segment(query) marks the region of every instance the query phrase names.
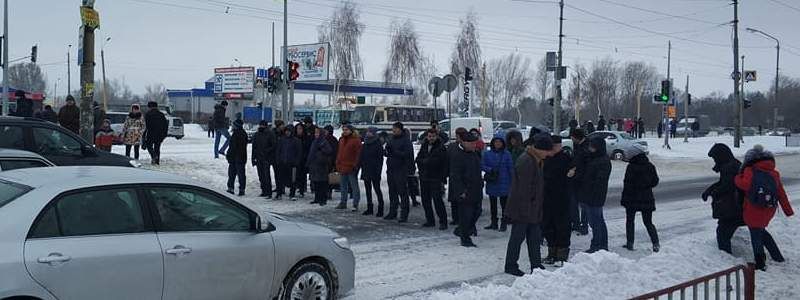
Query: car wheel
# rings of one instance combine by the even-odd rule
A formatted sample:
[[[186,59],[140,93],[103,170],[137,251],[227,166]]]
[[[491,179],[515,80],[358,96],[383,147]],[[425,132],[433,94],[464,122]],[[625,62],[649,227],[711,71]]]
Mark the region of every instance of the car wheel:
[[[615,160],[621,161],[624,160],[625,155],[624,154],[621,150],[615,150],[612,155],[612,159]]]
[[[318,299],[322,300],[329,299],[333,299],[335,294],[335,290],[330,272],[321,264],[316,262],[307,262],[293,269],[284,281],[281,294],[279,299],[304,299]]]

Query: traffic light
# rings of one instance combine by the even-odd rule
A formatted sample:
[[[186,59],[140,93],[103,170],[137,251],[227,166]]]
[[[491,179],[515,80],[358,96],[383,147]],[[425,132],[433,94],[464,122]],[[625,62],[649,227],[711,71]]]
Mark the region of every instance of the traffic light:
[[[276,82],[276,68],[271,66],[268,70],[267,83],[267,89],[269,93],[273,93],[275,92]]]
[[[744,98],[743,99],[743,105],[744,109],[748,109],[748,108],[752,107],[752,100]]]
[[[31,49],[31,61],[32,63],[36,63],[37,59],[38,46],[37,45],[33,45]]]
[[[660,100],[663,102],[668,102],[670,98],[670,92],[671,90],[670,85],[670,81],[668,80],[663,80],[661,83],[661,89]]]
[[[550,106],[554,106],[554,98],[548,98],[547,101],[548,101],[548,105]]]
[[[692,99],[691,94],[687,94],[687,103],[690,107],[692,103]]]
[[[298,79],[300,74],[299,73],[299,63],[290,61],[286,61],[289,68],[289,81],[294,81]]]

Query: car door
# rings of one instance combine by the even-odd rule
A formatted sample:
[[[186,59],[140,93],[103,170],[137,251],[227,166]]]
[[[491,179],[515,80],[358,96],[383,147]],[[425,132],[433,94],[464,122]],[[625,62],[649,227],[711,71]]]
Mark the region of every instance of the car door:
[[[164,256],[164,299],[265,299],[270,295],[274,271],[274,248],[271,234],[256,232],[255,213],[241,205],[225,197],[212,192],[192,187],[165,185],[146,189],[146,193],[151,203],[158,237]]]
[[[25,242],[25,264],[33,279],[59,299],[161,299],[163,284],[163,259],[156,235],[149,220],[143,213],[141,198],[136,189],[128,187],[111,187],[71,192],[58,197],[47,205],[36,219]]]
[[[32,132],[34,152],[38,153],[59,166],[86,164],[84,150],[84,144],[71,135],[52,128],[44,127],[31,127]]]

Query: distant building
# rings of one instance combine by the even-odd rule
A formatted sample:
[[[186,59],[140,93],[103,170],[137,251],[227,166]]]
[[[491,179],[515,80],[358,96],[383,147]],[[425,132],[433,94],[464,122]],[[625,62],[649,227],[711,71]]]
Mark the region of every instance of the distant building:
[[[205,123],[209,117],[213,114],[214,106],[217,102],[214,98],[214,91],[213,93],[214,84],[212,80],[207,80],[204,88],[180,89],[167,89],[167,95],[169,106],[171,107],[173,115],[181,117],[186,123]]]

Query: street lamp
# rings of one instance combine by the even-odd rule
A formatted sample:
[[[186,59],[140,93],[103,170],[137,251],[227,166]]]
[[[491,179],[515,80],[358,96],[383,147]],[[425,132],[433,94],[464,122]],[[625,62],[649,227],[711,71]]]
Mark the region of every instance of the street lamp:
[[[72,44],[68,44],[67,59],[67,64],[68,68],[67,71],[68,71],[67,78],[67,95],[70,95],[71,93],[71,66],[70,62],[71,50]]]
[[[236,64],[238,64],[238,65],[240,68],[242,64],[241,63],[239,59],[237,58],[235,58],[233,59]]]
[[[774,107],[773,126],[775,129],[777,126],[778,107],[779,79],[779,69],[780,47],[780,41],[775,37],[760,30],[748,27],[746,29],[748,32],[760,34],[768,38],[773,39],[776,43],[776,63],[775,80],[774,103],[775,109]]]

